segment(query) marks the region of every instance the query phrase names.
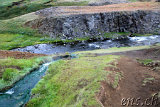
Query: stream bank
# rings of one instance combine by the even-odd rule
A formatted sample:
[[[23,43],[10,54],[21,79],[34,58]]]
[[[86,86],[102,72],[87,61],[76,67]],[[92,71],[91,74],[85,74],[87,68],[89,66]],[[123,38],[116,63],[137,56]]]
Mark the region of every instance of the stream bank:
[[[48,63],[44,64],[40,67],[41,68],[29,74],[22,79],[14,85],[14,87],[4,93],[0,93],[0,103],[1,107],[22,107],[30,98],[30,94],[31,90],[42,77],[43,76],[44,76],[46,69],[47,71],[48,65],[51,63]]]
[[[158,35],[152,35],[154,36],[142,37],[130,37],[127,39],[114,40],[98,41],[90,43],[79,43],[74,45],[67,44],[63,46],[55,46],[51,44],[41,44],[33,46],[30,46],[25,48],[21,48],[13,50],[14,51],[20,51],[24,52],[25,50],[29,49],[35,53],[52,54],[54,54],[55,50],[53,49],[55,49],[59,52],[57,53],[73,52],[83,50],[87,50],[102,49],[106,49],[112,47],[122,47],[126,46],[128,47],[146,45],[152,45],[160,42],[160,36]],[[31,91],[42,77],[44,76],[50,63],[46,63],[41,66],[40,69],[33,72],[23,78],[23,79],[16,83],[14,87],[4,93],[1,93],[0,98],[0,103],[2,106],[3,107],[10,107],[12,104],[12,107],[18,107],[22,106],[26,103],[27,103],[30,98]],[[64,57],[61,57],[57,58],[52,58],[56,60],[63,58]],[[63,56],[66,57],[68,56]],[[66,46],[68,45],[68,47]]]
[[[31,96],[29,95],[31,95],[31,91],[35,86],[42,77],[43,79],[43,75],[44,77],[46,70],[47,72],[48,67],[50,64],[55,62],[61,59],[69,59],[77,57],[74,55],[63,55],[61,56],[57,56],[53,57],[51,62],[47,62],[41,65],[40,66],[37,70],[36,68],[33,72],[31,72],[28,74],[23,78],[19,81],[14,84],[13,87],[8,90],[4,92],[1,92],[0,95],[0,106],[3,107],[23,107],[29,100]]]

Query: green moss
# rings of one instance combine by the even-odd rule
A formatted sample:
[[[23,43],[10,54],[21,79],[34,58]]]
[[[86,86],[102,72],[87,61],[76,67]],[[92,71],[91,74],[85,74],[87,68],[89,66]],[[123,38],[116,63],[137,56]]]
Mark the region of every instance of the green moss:
[[[108,33],[104,33],[104,37],[107,38],[111,39],[115,39],[122,36],[125,37],[126,37],[131,33],[125,32],[110,32]]]
[[[134,33],[133,36],[138,36],[139,37],[144,36],[142,37],[154,35],[152,34],[142,34]]]
[[[141,34],[128,32],[110,32],[108,33],[104,33],[104,37],[107,38],[111,39],[115,39],[119,37],[123,37],[121,36],[126,37],[131,35],[132,36],[139,36],[137,37],[146,36],[150,36],[154,34]]]
[[[107,55],[109,56],[86,57],[80,57],[75,59],[69,60],[61,60],[51,64],[48,71],[46,75],[36,86],[32,91],[32,95],[34,95],[34,96],[29,102],[27,106],[30,107],[46,107],[50,106],[52,107],[56,105],[58,107],[63,107],[61,106],[70,107],[76,106],[77,107],[82,107],[82,105],[89,106],[93,106],[100,107],[100,106],[96,100],[95,96],[96,92],[99,92],[100,86],[100,81],[105,80],[106,80],[106,76],[112,71],[108,71],[104,70],[105,67],[110,66],[110,62],[114,61],[119,57],[117,56]]]

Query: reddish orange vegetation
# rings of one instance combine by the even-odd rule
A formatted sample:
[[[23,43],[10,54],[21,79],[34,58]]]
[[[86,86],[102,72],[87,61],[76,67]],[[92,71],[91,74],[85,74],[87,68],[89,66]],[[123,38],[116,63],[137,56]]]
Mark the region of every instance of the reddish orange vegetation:
[[[4,58],[11,57],[18,59],[25,58],[29,58],[37,56],[44,56],[46,55],[40,54],[35,54],[27,52],[19,52],[5,51],[1,51],[0,49],[0,59]]]
[[[54,10],[54,15],[58,16],[63,15],[81,14],[85,14],[98,13],[110,12],[117,11],[129,11],[144,10],[160,10],[160,3],[154,2],[136,2],[132,3],[128,3],[116,4],[111,5],[99,6],[75,6],[59,7],[55,9]]]

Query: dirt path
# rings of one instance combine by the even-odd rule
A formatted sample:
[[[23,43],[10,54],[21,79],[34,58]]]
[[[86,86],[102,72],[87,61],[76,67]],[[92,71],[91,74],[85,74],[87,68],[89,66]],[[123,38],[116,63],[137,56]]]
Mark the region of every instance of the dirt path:
[[[122,72],[123,76],[119,84],[118,88],[115,89],[113,88],[105,82],[102,82],[102,87],[101,92],[99,96],[100,101],[101,101],[104,106],[105,107],[121,107],[121,103],[123,104],[127,104],[127,105],[131,106],[131,102],[130,103],[126,100],[122,103],[122,99],[125,98],[125,99],[130,98],[130,101],[131,101],[131,98],[135,98],[134,103],[133,105],[135,104],[139,104],[141,107],[142,102],[143,104],[147,103],[144,101],[148,98],[152,98],[150,97],[155,93],[160,92],[160,85],[159,87],[160,81],[160,77],[159,73],[153,71],[146,67],[141,66],[138,62],[130,58],[124,57],[120,59],[117,66],[119,69],[120,70],[115,72]],[[144,87],[143,85],[143,81],[147,78],[153,78],[156,80],[149,81]],[[140,99],[137,103],[136,100],[140,98]],[[148,104],[152,101],[149,102],[148,100],[147,104]],[[151,105],[150,107],[155,107]],[[145,107],[144,105],[143,107]],[[139,103],[140,101],[140,104]],[[133,107],[135,106],[132,106]]]
[[[129,54],[129,52],[127,53],[128,57],[124,56],[120,58],[117,65],[117,69],[113,69],[109,68],[111,71],[120,72],[121,72],[123,76],[122,77],[119,83],[119,86],[115,89],[105,81],[102,82],[100,94],[99,92],[98,97],[99,100],[102,104],[102,106],[107,107],[151,107],[158,107],[160,106],[160,104],[158,104],[159,106],[154,106],[160,101],[156,100],[157,96],[152,96],[160,92],[160,71],[156,71],[152,70],[152,68],[144,66],[137,62],[137,60],[132,56],[141,57],[143,57],[141,55],[145,53],[146,54],[148,55],[152,54],[152,56],[154,56],[153,53],[155,51],[148,49],[150,50],[140,51],[139,53],[133,55],[133,52]],[[150,53],[146,53],[144,52],[148,51]],[[142,53],[140,54],[139,54],[140,52]],[[108,70],[108,68],[105,69]],[[124,99],[124,100],[121,99],[125,98]],[[129,100],[126,99],[129,98]]]

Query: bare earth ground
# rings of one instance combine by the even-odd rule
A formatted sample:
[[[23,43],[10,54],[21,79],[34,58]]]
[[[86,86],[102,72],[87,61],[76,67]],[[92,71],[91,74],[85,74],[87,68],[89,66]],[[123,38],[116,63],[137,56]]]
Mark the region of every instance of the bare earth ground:
[[[19,52],[5,51],[1,51],[0,49],[0,59],[4,59],[5,58],[10,57],[18,59],[29,58],[39,56],[46,56],[42,54],[37,54],[26,52]]]
[[[108,12],[123,11],[128,11],[145,10],[160,10],[160,3],[152,2],[136,2],[134,3],[125,3],[109,5],[99,6],[65,6],[53,7],[41,10],[36,13],[39,15],[45,17],[64,16],[69,15],[85,14],[102,13]]]
[[[160,92],[160,71],[155,71],[151,69],[153,68],[147,67],[142,65],[136,61],[136,58],[141,58],[146,59],[150,58],[156,60],[160,60],[160,56],[159,51],[156,50],[159,48],[155,48],[151,49],[147,49],[139,51],[133,51],[120,53],[116,53],[116,54],[121,55],[123,55],[123,57],[119,59],[116,70],[115,68],[106,68],[106,70],[109,70],[117,72],[121,72],[123,76],[119,83],[119,86],[115,89],[105,81],[104,80],[101,84],[101,89],[97,96],[99,100],[102,104],[102,106],[107,107],[125,107],[121,105],[121,102],[123,98],[135,98],[135,100],[134,101],[140,97],[139,104],[135,102],[133,102],[139,105],[139,107],[146,107],[155,107],[154,105],[154,103],[156,102],[151,101],[151,99],[153,94]],[[133,107],[135,106],[131,106],[131,101],[129,104],[126,100],[123,104],[126,104],[126,107]],[[148,81],[144,86],[144,80],[148,78],[154,78],[154,80],[152,80]],[[114,75],[113,74],[106,77],[109,78],[111,80],[113,80]],[[147,98],[151,98],[146,102],[145,102]],[[160,105],[160,104],[157,106],[156,107],[159,107]],[[148,106],[146,104],[151,104]],[[152,106],[151,103],[153,102],[153,104]]]

